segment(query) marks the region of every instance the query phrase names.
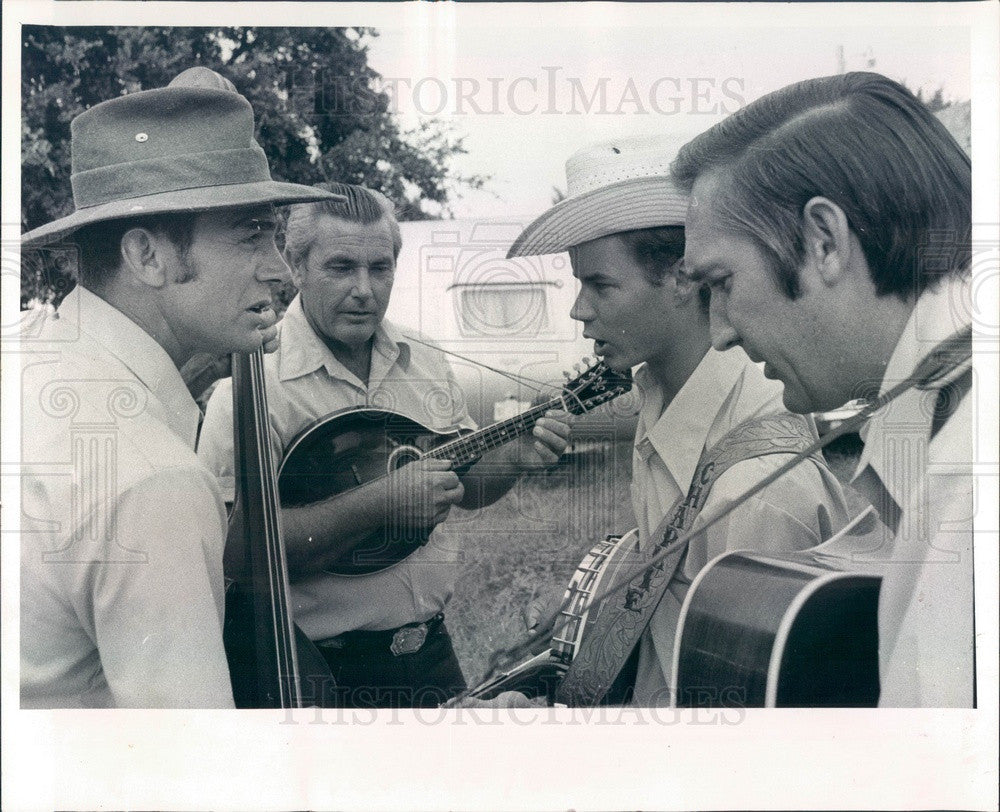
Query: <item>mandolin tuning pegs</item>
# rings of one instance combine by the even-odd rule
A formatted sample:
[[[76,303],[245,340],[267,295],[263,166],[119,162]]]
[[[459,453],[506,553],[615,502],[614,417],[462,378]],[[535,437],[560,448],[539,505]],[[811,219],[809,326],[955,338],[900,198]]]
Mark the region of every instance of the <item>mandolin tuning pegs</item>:
[[[573,377],[571,373],[567,370],[563,370],[563,374],[566,379],[566,380],[570,380]]]

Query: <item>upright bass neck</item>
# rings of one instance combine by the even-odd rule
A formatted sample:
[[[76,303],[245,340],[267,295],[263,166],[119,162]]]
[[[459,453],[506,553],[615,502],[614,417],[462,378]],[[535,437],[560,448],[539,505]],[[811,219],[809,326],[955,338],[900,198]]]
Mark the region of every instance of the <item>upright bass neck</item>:
[[[267,398],[264,383],[262,350],[251,354],[234,354],[232,359],[234,412],[234,457],[236,488],[226,548],[226,572],[235,582],[227,593],[226,644],[236,704],[240,707],[297,707],[302,705],[295,632],[291,615],[287,566],[282,538],[277,486],[269,440]]]

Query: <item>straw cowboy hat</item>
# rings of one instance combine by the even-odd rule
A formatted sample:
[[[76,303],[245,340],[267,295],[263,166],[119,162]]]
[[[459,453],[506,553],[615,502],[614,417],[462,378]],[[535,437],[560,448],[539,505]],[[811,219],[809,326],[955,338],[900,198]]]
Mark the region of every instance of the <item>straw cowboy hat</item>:
[[[196,211],[269,203],[276,204],[344,199],[327,191],[272,180],[265,154],[254,138],[253,108],[228,80],[205,67],[195,67],[182,72],[167,87],[133,93],[103,102],[78,115],[71,123],[72,187],[75,212],[22,235],[22,244],[35,245],[56,241],[83,226],[105,220],[169,212]]]
[[[579,244],[618,232],[660,226],[683,225],[687,206],[687,197],[670,180],[668,168],[686,139],[675,136],[621,138],[586,147],[570,157],[566,164],[567,196],[527,226],[509,249],[508,258],[557,253]]]

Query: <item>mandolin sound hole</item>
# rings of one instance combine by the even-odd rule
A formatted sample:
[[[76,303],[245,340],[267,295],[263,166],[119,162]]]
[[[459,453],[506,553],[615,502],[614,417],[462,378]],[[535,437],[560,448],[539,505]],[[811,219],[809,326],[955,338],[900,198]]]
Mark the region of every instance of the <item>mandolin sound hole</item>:
[[[388,471],[394,471],[411,462],[413,462],[421,458],[423,454],[418,448],[408,445],[398,447],[391,452],[387,463]]]

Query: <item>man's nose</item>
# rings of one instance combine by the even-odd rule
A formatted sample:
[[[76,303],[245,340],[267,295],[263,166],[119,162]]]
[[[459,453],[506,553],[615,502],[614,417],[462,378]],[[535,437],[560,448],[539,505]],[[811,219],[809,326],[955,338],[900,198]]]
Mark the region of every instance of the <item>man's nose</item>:
[[[373,294],[370,274],[367,268],[360,268],[355,272],[354,279],[354,284],[352,288],[352,295],[360,299],[372,298]]]
[[[262,282],[284,284],[292,282],[291,271],[276,247],[273,243],[271,249],[267,251],[266,255],[258,265],[256,273],[257,279]]]
[[[575,320],[585,322],[592,320],[593,316],[593,312],[587,303],[582,291],[577,295],[570,312],[570,317]]]
[[[724,351],[739,345],[739,335],[729,320],[725,306],[718,301],[718,295],[713,293],[711,298],[710,311],[710,335],[713,348],[718,351]]]

